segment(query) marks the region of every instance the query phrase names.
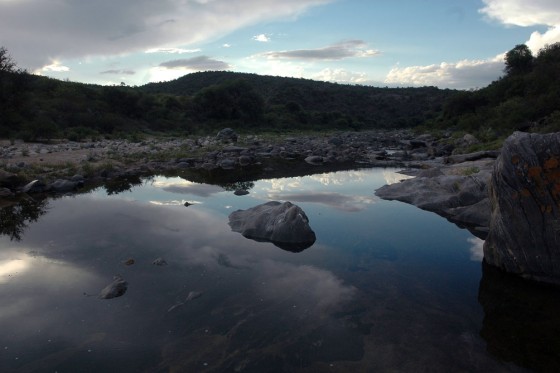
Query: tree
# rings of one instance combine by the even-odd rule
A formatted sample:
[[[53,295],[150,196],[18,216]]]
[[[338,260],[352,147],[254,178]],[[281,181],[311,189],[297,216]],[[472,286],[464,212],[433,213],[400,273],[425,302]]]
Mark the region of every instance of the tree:
[[[0,46],[0,72],[15,72],[16,70],[16,64],[15,62],[9,54],[6,48],[2,46],[1,48]]]
[[[526,73],[530,71],[532,67],[534,58],[530,49],[524,44],[518,44],[511,50],[506,53],[505,60],[506,67],[505,68],[505,72],[509,75]]]

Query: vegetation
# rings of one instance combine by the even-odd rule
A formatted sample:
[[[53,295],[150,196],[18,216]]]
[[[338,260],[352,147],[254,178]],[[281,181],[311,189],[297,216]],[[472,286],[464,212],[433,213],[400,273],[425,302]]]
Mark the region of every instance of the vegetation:
[[[442,110],[443,102],[455,92],[434,87],[412,88],[379,88],[336,84],[302,79],[285,78],[228,72],[207,72],[191,74],[170,82],[154,83],[139,87],[119,86],[102,86],[64,81],[33,75],[18,69],[3,47],[0,52],[0,138],[22,138],[28,141],[40,139],[47,140],[60,137],[75,140],[100,136],[127,137],[132,134],[147,133],[187,134],[212,132],[227,126],[241,132],[254,130],[267,131],[391,128],[413,127],[436,115]]]
[[[486,143],[498,144],[513,131],[518,130],[541,132],[551,132],[560,131],[560,42],[545,47],[539,51],[535,58],[527,46],[519,44],[506,54],[504,76],[480,90],[458,92],[447,100],[440,116],[427,122],[423,128],[440,129],[452,129],[471,133]]]
[[[30,74],[18,68],[5,48],[0,48],[0,137],[30,141],[40,139],[47,140],[60,137],[75,140],[104,136],[139,139],[146,133],[162,133],[176,135],[210,133],[224,127],[233,127],[239,132],[259,130],[269,132],[386,129],[419,127],[423,130],[469,132],[485,143],[495,147],[514,130],[560,131],[560,42],[543,48],[535,57],[526,45],[518,45],[506,54],[504,76],[482,89],[473,91],[442,90],[434,87],[408,88],[381,88],[320,82],[305,79],[285,78],[219,71],[194,73],[169,82],[151,83],[140,87],[91,85],[58,80]]]

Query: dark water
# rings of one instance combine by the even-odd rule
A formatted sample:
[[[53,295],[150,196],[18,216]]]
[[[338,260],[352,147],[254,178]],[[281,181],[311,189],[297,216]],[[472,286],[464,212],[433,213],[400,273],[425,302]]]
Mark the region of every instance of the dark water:
[[[0,372],[191,372],[214,371],[265,372],[346,372],[350,371],[455,372],[524,371],[520,366],[536,370],[549,370],[557,364],[556,349],[543,354],[540,348],[523,360],[513,347],[525,342],[525,332],[508,339],[521,320],[532,319],[531,307],[503,318],[500,309],[511,310],[522,300],[500,298],[500,288],[514,289],[516,284],[493,273],[482,275],[481,241],[440,217],[405,204],[380,200],[374,196],[374,190],[397,177],[393,171],[374,169],[254,182],[247,196],[237,196],[221,187],[194,183],[178,178],[154,178],[128,192],[107,196],[105,191],[47,201],[38,220],[17,231],[22,240],[11,240],[9,234],[0,237]],[[303,208],[318,239],[313,246],[299,253],[285,251],[269,243],[255,242],[229,230],[227,214],[247,208],[272,200],[289,200]],[[97,295],[117,274],[129,283],[124,296],[100,300]],[[539,305],[548,330],[553,326],[558,304]],[[158,258],[164,259],[167,265],[152,264]],[[545,293],[542,299],[560,299]],[[533,331],[535,325],[523,325]]]

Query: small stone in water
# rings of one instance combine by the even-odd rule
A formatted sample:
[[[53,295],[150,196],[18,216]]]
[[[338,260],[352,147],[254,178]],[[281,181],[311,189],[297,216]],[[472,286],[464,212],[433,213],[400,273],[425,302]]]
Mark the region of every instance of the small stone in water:
[[[131,258],[127,259],[128,260],[122,262],[124,265],[129,266],[135,264],[135,260],[132,258]]]
[[[159,266],[163,266],[168,264],[164,259],[160,257],[160,258],[155,259],[152,263],[153,264]]]

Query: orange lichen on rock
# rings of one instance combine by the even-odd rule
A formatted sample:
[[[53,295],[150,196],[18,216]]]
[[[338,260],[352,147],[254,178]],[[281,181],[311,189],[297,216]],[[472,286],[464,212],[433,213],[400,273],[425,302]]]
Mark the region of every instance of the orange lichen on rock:
[[[552,157],[550,158],[544,162],[544,166],[543,164],[545,170],[549,170],[554,169],[559,167],[560,163],[556,157]]]

